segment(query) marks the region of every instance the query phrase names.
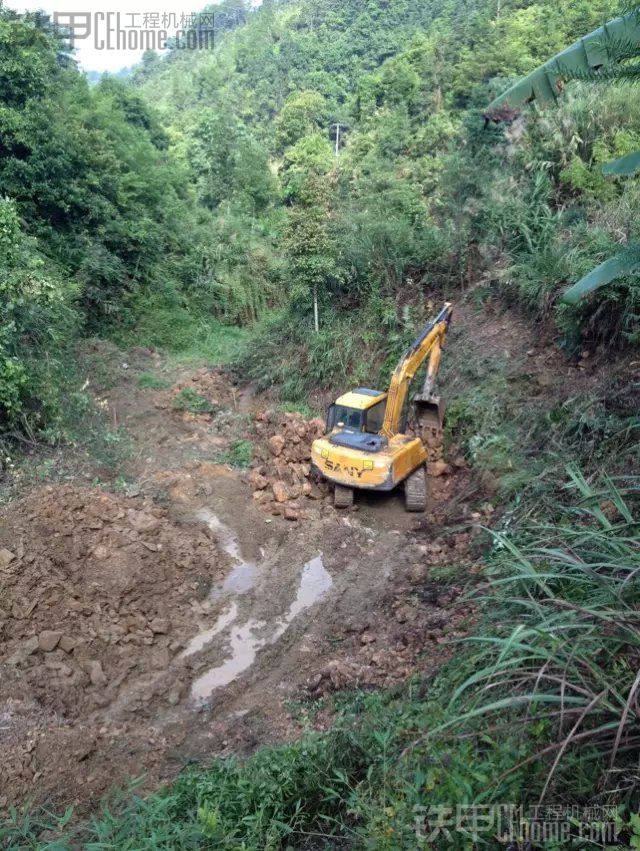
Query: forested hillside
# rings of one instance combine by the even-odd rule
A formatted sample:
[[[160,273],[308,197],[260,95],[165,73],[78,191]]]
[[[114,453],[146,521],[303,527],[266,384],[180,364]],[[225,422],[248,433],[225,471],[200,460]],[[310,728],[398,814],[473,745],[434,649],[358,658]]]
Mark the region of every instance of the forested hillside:
[[[215,49],[148,51],[127,76],[81,74],[64,38],[43,16],[0,9],[0,677],[0,753],[8,778],[0,793],[0,846],[12,849],[284,849],[547,848],[640,847],[639,727],[640,571],[638,536],[640,244],[640,11],[613,0],[270,0],[225,0],[206,9],[215,14]],[[439,458],[429,465],[427,511],[407,517],[392,494],[367,494],[342,513],[329,504],[333,487],[311,466],[311,438],[322,434],[325,402],[355,386],[386,388],[398,357],[445,300],[455,305],[438,387],[448,405]],[[539,67],[580,38],[622,13],[635,27],[599,65],[584,42],[580,61],[548,78]],[[477,826],[485,807],[527,807],[527,829],[560,820],[529,815],[543,804],[561,808],[568,834],[501,836],[498,822]],[[196,689],[213,674],[223,679],[203,696]],[[477,821],[451,827],[456,807]]]
[[[635,234],[637,182],[606,179],[598,169],[605,160],[637,149],[640,119],[628,85],[605,89],[572,82],[558,109],[528,110],[514,121],[486,124],[482,112],[500,88],[617,11],[612,3],[409,3],[266,3],[252,13],[236,2],[219,7],[216,51],[175,51],[164,60],[149,52],[129,84],[107,77],[90,89],[41,19],[21,20],[3,11],[4,121],[0,167],[6,243],[7,294],[11,307],[3,329],[3,419],[33,429],[55,420],[55,386],[63,379],[48,375],[59,359],[46,356],[76,333],[101,328],[121,338],[135,328],[139,341],[179,349],[191,343],[201,320],[248,324],[261,319],[244,365],[264,386],[276,382],[287,398],[302,399],[310,387],[340,383],[371,363],[386,368],[425,314],[424,295],[472,291],[477,301],[500,298],[539,320],[554,322],[561,346],[622,347],[637,342],[637,286],[632,278],[616,283],[572,310],[557,303],[561,290]],[[291,353],[303,367],[294,377],[276,356],[284,328]],[[313,300],[318,302],[319,334],[313,334]],[[336,124],[340,124],[340,150],[335,154]],[[25,73],[11,73],[17,60]]]
[[[167,151],[169,140],[153,111],[136,91],[109,77],[91,89],[47,23],[38,17],[21,19],[7,10],[0,11],[0,79],[2,83],[0,157],[0,196],[3,312],[0,321],[0,429],[25,430],[31,434],[45,428],[55,440],[72,358],[67,355],[77,336],[112,323],[122,329],[138,317],[130,302],[144,291],[165,292],[177,303],[182,292],[196,283],[213,248],[210,239],[210,216],[196,201],[189,173]]]
[[[476,300],[501,298],[537,319],[554,321],[562,346],[623,346],[636,341],[637,288],[627,281],[570,311],[557,304],[560,291],[633,234],[637,183],[606,180],[598,171],[603,161],[637,148],[639,125],[636,100],[625,87],[603,91],[573,83],[558,110],[532,111],[506,124],[484,124],[483,110],[508,79],[524,73],[616,12],[608,3],[480,3],[310,3],[264,4],[244,25],[221,37],[215,55],[173,56],[158,65],[149,60],[139,73],[143,91],[159,106],[176,154],[192,169],[200,200],[216,217],[221,256],[210,274],[219,316],[244,320],[260,315],[266,306],[285,309],[262,330],[259,362],[249,359],[249,370],[263,381],[283,383],[287,395],[302,397],[312,384],[346,380],[362,363],[383,362],[411,333],[423,314],[424,294],[473,290]],[[304,373],[295,377],[282,372],[280,358],[262,358],[263,345],[279,346],[283,327]],[[314,291],[319,301],[320,335],[311,335]],[[341,125],[340,152],[334,153],[337,122]]]

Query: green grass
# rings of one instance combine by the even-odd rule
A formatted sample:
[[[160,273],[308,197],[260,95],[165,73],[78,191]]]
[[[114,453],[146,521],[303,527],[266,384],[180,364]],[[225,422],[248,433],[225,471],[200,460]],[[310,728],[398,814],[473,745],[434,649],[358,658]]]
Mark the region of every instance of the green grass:
[[[170,388],[172,383],[156,375],[149,373],[143,373],[138,378],[138,386],[144,389],[156,389],[161,390]]]
[[[302,402],[282,402],[277,405],[277,410],[286,413],[295,413],[299,414],[306,419],[310,419],[317,415],[315,411],[307,404],[301,401]]]
[[[192,339],[178,351],[172,350],[170,360],[185,365],[196,364],[204,362],[211,365],[224,365],[234,362],[244,345],[250,345],[251,335],[251,329],[234,326],[226,326],[211,322],[199,324]]]
[[[215,406],[206,398],[196,392],[193,388],[185,387],[174,397],[172,404],[175,410],[186,411],[196,414],[211,413],[215,410]]]
[[[511,727],[517,720],[536,717],[538,725],[554,732],[553,740],[545,749],[550,765],[540,794],[543,798],[558,774],[564,772],[560,785],[580,797],[590,794],[595,776],[600,790],[622,787],[630,791],[637,783],[635,754],[640,747],[637,700],[640,683],[636,662],[640,656],[640,524],[635,515],[640,493],[640,479],[623,479],[617,484],[605,477],[600,483],[589,482],[578,469],[570,468],[568,488],[574,493],[573,504],[559,511],[553,522],[537,522],[520,529],[517,540],[497,532],[492,561],[493,585],[481,602],[494,613],[482,633],[470,639],[474,649],[474,673],[453,693],[452,702],[456,714],[452,726],[483,716],[489,724]]]
[[[247,468],[252,461],[254,448],[251,441],[244,439],[240,439],[233,442],[230,446],[229,450],[222,455],[221,459],[223,462],[242,469]]]
[[[313,333],[312,319],[295,311],[276,311],[265,315],[240,347],[237,360],[240,372],[257,383],[260,390],[277,386],[281,401],[291,404],[298,410],[319,390],[329,390],[336,395],[353,386],[388,386],[390,375],[400,355],[410,344],[420,323],[411,313],[400,328],[386,320],[375,305],[359,311],[336,308],[324,315],[319,333]]]
[[[170,362],[181,364],[199,364],[218,365],[227,364],[234,361],[242,347],[251,337],[250,328],[224,324],[195,305],[190,305],[169,285],[165,290],[140,296],[133,300],[128,315],[128,321],[122,326],[105,327],[105,331],[113,341],[123,349],[127,349],[134,345],[157,348],[168,354]]]

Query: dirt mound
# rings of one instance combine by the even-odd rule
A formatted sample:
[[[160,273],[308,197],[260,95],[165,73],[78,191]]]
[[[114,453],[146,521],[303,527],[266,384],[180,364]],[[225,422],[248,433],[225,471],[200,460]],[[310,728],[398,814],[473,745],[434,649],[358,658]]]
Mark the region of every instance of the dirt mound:
[[[207,592],[216,571],[217,550],[205,531],[193,527],[185,530],[168,520],[166,511],[143,499],[69,487],[48,487],[11,506],[0,528],[0,564],[3,592],[0,608],[2,642],[0,658],[3,674],[3,698],[28,699],[69,719],[110,704],[126,689],[128,678],[167,668],[190,628],[190,599]],[[169,702],[180,699],[179,685],[165,695]]]
[[[79,765],[95,748],[100,729],[106,737],[92,758],[96,764],[88,780],[103,791],[114,779],[108,760],[121,746],[108,743],[114,723],[120,736],[131,718],[147,718],[149,725],[162,709],[170,710],[187,695],[184,666],[171,664],[193,632],[192,602],[205,597],[218,572],[218,552],[205,527],[183,526],[169,519],[166,511],[147,500],[69,486],[41,488],[22,501],[10,505],[0,522],[0,636],[1,719],[0,750],[4,780],[0,806],[27,795],[35,779],[39,789],[57,795],[55,776],[61,777],[65,765],[73,777]],[[147,727],[147,740],[154,738],[151,728]],[[122,766],[131,757],[122,755]],[[48,767],[56,765],[57,776]]]
[[[307,420],[297,413],[281,413],[273,411],[261,411],[254,416],[254,427],[258,440],[254,453],[254,460],[248,480],[254,490],[253,498],[262,510],[275,516],[280,515],[289,520],[295,521],[306,516],[305,505],[318,504],[329,495],[328,485],[321,481],[317,482],[313,479],[310,463],[312,442],[325,432],[324,421],[318,418]]]
[[[18,707],[27,705],[63,720],[87,717],[100,708],[126,707],[128,687],[148,682],[148,694],[137,695],[138,700],[176,704],[185,692],[180,680],[164,673],[192,630],[192,598],[205,595],[215,577],[218,554],[215,545],[203,528],[178,526],[167,518],[167,512],[147,500],[70,487],[48,487],[11,506],[0,524],[0,573],[3,593],[0,602],[0,668],[2,679],[2,711],[14,716]]]
[[[203,367],[186,376],[182,376],[170,389],[156,392],[155,408],[162,410],[168,409],[174,411],[177,417],[188,423],[208,423],[216,417],[221,410],[236,407],[238,393],[231,384],[225,371],[219,367]]]
[[[226,405],[232,401],[233,391],[228,375],[222,367],[205,367],[195,371],[184,380],[180,382],[172,389],[171,394],[175,396],[186,390],[196,393],[210,402],[213,407]]]

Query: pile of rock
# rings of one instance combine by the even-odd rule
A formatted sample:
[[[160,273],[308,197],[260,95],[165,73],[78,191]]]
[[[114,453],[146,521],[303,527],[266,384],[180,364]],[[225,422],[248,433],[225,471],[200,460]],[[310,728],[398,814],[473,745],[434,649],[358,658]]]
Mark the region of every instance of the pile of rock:
[[[0,582],[4,591],[0,603],[0,670],[3,682],[3,699],[27,697],[65,718],[76,717],[120,699],[131,681],[166,670],[193,628],[191,602],[201,587],[205,592],[217,576],[218,551],[207,533],[172,522],[165,509],[147,500],[71,486],[45,487],[7,509],[8,525],[0,521]],[[169,687],[161,698],[173,704],[183,697],[183,686],[176,682],[174,694]]]
[[[219,367],[210,368],[204,367],[193,372],[167,390],[156,393],[155,407],[160,410],[173,410],[177,417],[186,422],[210,422],[220,411],[233,406],[233,390],[223,369]]]
[[[424,444],[427,456],[427,462],[431,464],[437,464],[442,462],[444,445],[443,444],[443,433],[441,428],[423,428],[419,434]]]
[[[319,418],[307,420],[298,413],[283,413],[271,410],[257,412],[254,418],[254,430],[258,439],[248,480],[254,492],[253,497],[259,507],[267,513],[293,521],[306,517],[305,510],[313,503],[320,505],[323,500],[330,496],[330,488],[324,480],[313,476],[310,464],[312,442],[325,433],[325,422]],[[451,466],[442,459],[443,451],[442,431],[438,429],[426,429],[421,433],[427,452],[427,474],[433,477],[447,476],[452,470]]]
[[[259,440],[254,453],[254,462],[247,478],[254,491],[253,498],[262,510],[275,516],[283,516],[286,520],[296,521],[306,516],[303,506],[309,506],[313,503],[319,504],[329,493],[329,488],[324,481],[313,479],[311,468],[311,444],[325,432],[324,420],[317,418],[307,420],[297,413],[283,413],[269,410],[256,413],[254,420],[254,427]]]

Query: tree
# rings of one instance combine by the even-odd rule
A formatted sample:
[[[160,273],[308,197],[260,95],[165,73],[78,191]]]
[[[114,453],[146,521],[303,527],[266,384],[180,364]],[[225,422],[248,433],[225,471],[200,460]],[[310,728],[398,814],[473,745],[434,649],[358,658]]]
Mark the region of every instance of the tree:
[[[324,128],[328,121],[328,110],[325,98],[317,92],[308,91],[294,93],[287,99],[276,121],[275,133],[277,146],[282,149],[295,144],[305,136]]]
[[[536,99],[542,102],[557,102],[566,82],[575,79],[608,84],[624,81],[640,81],[640,60],[640,43],[640,7],[611,21],[581,39],[537,68],[495,99],[488,107],[485,116],[488,121],[498,121],[511,118],[516,114],[517,108]],[[564,292],[563,299],[567,304],[574,304],[593,291],[617,279],[640,270],[640,243],[634,243],[612,258],[605,261]],[[631,176],[640,168],[640,150],[608,163],[602,169],[604,174],[615,176]]]
[[[274,181],[264,149],[230,111],[210,108],[202,111],[188,135],[187,155],[198,183],[200,200],[211,209],[215,209],[224,200],[247,200],[258,209],[264,208],[274,197]]]
[[[332,159],[329,143],[317,134],[300,140],[286,155],[284,180],[286,194],[290,204],[284,242],[290,281],[290,299],[293,307],[307,308],[312,302],[315,332],[319,332],[319,303],[326,300],[329,286],[337,276],[335,256],[329,231],[330,203],[330,189],[328,174]]]
[[[54,358],[70,325],[76,320],[72,305],[74,285],[57,279],[38,251],[35,241],[22,234],[15,203],[7,199],[0,198],[0,301],[2,308],[0,319],[0,430],[14,426],[19,419],[25,416],[28,406],[35,418],[29,425],[34,426],[43,406],[43,399],[51,394],[38,372],[37,355],[52,352]]]

